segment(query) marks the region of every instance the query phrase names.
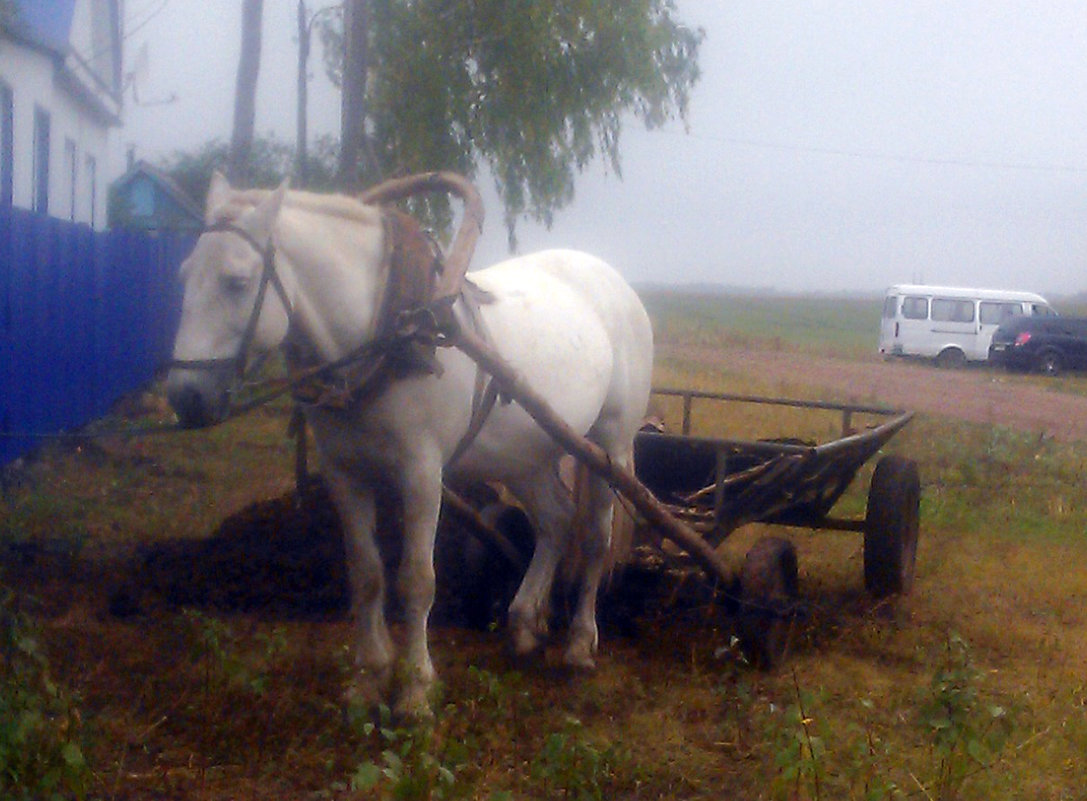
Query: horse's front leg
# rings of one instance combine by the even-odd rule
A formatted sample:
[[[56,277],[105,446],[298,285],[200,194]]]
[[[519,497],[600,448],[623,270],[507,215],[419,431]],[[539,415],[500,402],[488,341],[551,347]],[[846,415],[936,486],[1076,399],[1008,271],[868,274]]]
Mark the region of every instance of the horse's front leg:
[[[345,559],[351,590],[351,611],[355,630],[354,659],[356,672],[348,691],[349,697],[368,705],[386,702],[390,689],[393,670],[394,650],[387,626],[384,611],[385,590],[384,567],[375,537],[376,516],[373,492],[359,485],[347,475],[327,465],[324,471],[329,490],[339,513],[344,530]]]
[[[417,458],[406,470],[401,486],[403,505],[403,548],[398,576],[398,590],[405,618],[405,625],[400,698],[397,704],[397,713],[409,717],[429,717],[431,713],[428,695],[436,676],[429,652],[427,638],[427,623],[435,595],[434,545],[441,504],[442,488],[441,459],[436,455],[431,458]]]

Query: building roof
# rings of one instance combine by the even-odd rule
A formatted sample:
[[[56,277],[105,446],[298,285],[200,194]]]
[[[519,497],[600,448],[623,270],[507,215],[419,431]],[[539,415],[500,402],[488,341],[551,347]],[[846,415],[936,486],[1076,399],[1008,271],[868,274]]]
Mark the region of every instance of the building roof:
[[[106,125],[120,125],[122,83],[122,44],[120,16],[121,0],[100,0],[90,6],[92,16],[90,29],[75,28],[77,0],[8,0],[15,17],[4,26],[2,34],[24,45],[52,56],[59,85]],[[108,42],[99,40],[108,36]]]
[[[161,189],[168,196],[186,213],[190,215],[198,225],[203,223],[203,214],[201,209],[195,201],[165,172],[143,160],[138,160],[130,167],[126,173],[116,180],[113,186],[115,191],[121,191],[139,177],[145,176]]]
[[[76,0],[14,0],[16,14],[15,23],[11,32],[23,40],[62,55],[68,51],[73,16]]]

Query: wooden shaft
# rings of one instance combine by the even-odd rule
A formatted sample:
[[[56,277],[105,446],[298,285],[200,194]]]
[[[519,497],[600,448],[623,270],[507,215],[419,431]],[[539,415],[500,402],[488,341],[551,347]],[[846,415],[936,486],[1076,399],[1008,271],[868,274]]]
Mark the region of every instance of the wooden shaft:
[[[447,486],[443,486],[443,505],[474,528],[472,533],[478,537],[486,544],[494,548],[514,567],[521,570],[527,569],[527,564],[524,557],[505,535],[495,527],[491,525],[477,512],[475,508]]]
[[[503,393],[515,399],[536,422],[566,450],[628,499],[660,536],[671,540],[684,549],[706,572],[727,584],[732,582],[736,574],[713,548],[692,529],[674,517],[628,469],[612,462],[607,453],[573,429],[553,411],[544,399],[492,348],[471,330],[461,329],[456,336],[454,344],[497,381]]]

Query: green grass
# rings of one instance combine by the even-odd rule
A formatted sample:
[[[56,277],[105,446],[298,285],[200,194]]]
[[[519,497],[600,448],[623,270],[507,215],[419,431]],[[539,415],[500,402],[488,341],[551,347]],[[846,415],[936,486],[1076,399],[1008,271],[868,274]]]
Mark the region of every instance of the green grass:
[[[877,347],[882,298],[875,297],[865,298],[827,296],[813,297],[690,292],[671,290],[648,290],[641,293],[654,325],[657,342],[681,342],[687,345],[753,345],[792,349],[824,354],[846,355],[857,358],[874,356]]]
[[[923,483],[921,536],[915,592],[894,602],[875,604],[862,593],[862,546],[858,534],[747,526],[724,546],[738,552],[764,532],[787,536],[798,545],[805,615],[797,621],[788,662],[777,673],[757,673],[743,662],[733,644],[734,625],[719,607],[657,604],[631,621],[635,634],[605,630],[597,673],[583,677],[509,662],[500,633],[434,629],[433,652],[442,683],[434,729],[422,733],[352,713],[342,702],[351,629],[345,620],[294,620],[149,607],[130,621],[113,619],[105,609],[114,575],[97,567],[113,547],[208,536],[227,515],[290,488],[292,467],[283,411],[255,414],[217,430],[46,451],[0,499],[0,546],[13,596],[62,696],[79,701],[80,743],[91,798],[455,798],[944,799],[1026,798],[1053,801],[1082,798],[1082,755],[1087,752],[1087,539],[1087,443],[1061,443],[997,426],[920,415],[886,447],[918,461]],[[649,298],[659,337],[678,345],[656,367],[659,382],[729,392],[822,398],[802,382],[768,385],[752,373],[723,373],[682,357],[684,349],[744,343],[868,360],[874,347],[874,317],[862,324],[866,308],[821,298],[693,298],[659,293]],[[724,406],[696,407],[696,425],[723,437],[802,436],[822,441],[838,437],[839,415]],[[839,505],[844,516],[863,516],[870,463]],[[23,564],[26,542],[72,544],[41,563]]]

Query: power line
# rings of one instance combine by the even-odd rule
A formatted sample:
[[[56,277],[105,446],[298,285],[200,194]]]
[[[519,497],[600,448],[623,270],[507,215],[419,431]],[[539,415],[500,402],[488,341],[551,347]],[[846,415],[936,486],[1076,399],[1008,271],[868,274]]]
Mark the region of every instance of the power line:
[[[170,0],[157,0],[158,4],[157,7],[152,7],[152,3],[156,2],[156,0],[150,0],[150,1],[143,12],[135,12],[130,16],[134,20],[142,13],[144,14],[144,19],[138,21],[133,21],[131,24],[126,24],[123,38],[127,39],[136,33],[148,24],[164,10],[168,4]]]
[[[738,145],[750,148],[883,161],[941,166],[1044,172],[1087,173],[1087,167],[1066,164],[1018,162],[959,158],[943,158],[918,155],[865,150],[802,145],[747,138],[711,135],[658,129],[654,133],[718,143]]]

